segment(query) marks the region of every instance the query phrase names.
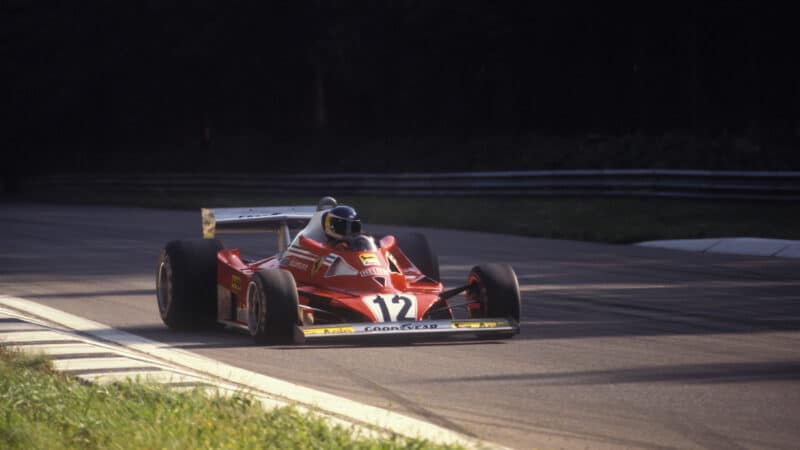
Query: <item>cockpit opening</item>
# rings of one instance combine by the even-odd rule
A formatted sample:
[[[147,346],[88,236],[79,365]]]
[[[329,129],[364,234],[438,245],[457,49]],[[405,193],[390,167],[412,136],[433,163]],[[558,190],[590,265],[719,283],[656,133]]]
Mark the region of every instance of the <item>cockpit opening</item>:
[[[357,251],[376,251],[377,247],[373,237],[364,234],[360,234],[347,239],[347,249]]]

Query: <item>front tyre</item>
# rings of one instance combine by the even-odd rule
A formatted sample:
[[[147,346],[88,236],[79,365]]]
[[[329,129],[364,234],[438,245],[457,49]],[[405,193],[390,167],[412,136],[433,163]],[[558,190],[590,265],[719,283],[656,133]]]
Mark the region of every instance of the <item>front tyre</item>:
[[[255,274],[248,285],[247,292],[248,316],[248,329],[256,344],[289,342],[293,339],[294,325],[299,325],[298,310],[298,299],[296,283],[291,273],[280,269],[262,271]]]
[[[214,325],[216,317],[216,304],[217,254],[223,247],[219,240],[176,240],[168,243],[161,252],[158,260],[156,272],[156,287],[159,312],[163,322],[172,329],[201,329]]]
[[[521,305],[519,286],[516,275],[511,266],[506,264],[489,263],[473,267],[468,276],[468,288],[466,292],[467,300],[474,304],[470,309],[471,317],[507,318],[519,322]],[[503,337],[512,337],[508,335]]]

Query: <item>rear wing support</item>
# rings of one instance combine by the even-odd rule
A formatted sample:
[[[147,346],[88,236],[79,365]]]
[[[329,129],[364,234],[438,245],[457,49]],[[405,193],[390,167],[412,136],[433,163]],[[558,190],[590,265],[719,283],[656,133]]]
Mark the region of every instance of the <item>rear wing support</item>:
[[[278,247],[280,252],[284,252],[288,247],[291,242],[291,237],[289,227],[286,222],[281,222],[278,229],[276,230],[278,235]]]

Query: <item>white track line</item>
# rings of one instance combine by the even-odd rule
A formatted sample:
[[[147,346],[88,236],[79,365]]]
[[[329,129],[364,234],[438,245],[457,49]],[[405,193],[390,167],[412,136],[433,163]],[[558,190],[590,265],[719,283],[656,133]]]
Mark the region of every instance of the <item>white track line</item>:
[[[136,351],[249,388],[268,396],[276,396],[311,407],[325,414],[329,414],[388,431],[402,436],[425,439],[436,443],[457,444],[470,448],[502,448],[494,444],[479,440],[433,424],[384,409],[372,406],[236,367],[129,333],[25,299],[0,295],[0,305],[30,314],[90,336],[124,346]]]
[[[108,349],[87,343],[75,343],[73,344],[53,344],[40,348],[40,346],[22,345],[16,345],[15,348],[18,348],[26,352],[35,352],[43,350],[46,350],[45,353],[53,357],[76,355],[91,355],[95,354],[100,355],[115,353],[117,352],[110,352]]]
[[[89,357],[86,358],[57,359],[53,361],[53,365],[56,370],[63,371],[87,371],[92,370],[96,371],[108,369],[122,369],[149,368],[154,366],[143,362],[123,357]]]

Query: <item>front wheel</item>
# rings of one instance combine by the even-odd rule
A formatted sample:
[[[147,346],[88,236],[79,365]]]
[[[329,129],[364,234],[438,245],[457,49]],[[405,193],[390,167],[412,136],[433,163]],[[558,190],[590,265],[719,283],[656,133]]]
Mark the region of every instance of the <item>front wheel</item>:
[[[468,287],[466,294],[468,302],[472,303],[470,310],[470,317],[476,317],[507,318],[519,322],[521,305],[519,286],[515,272],[510,265],[491,263],[474,266],[468,276]],[[503,337],[512,337],[508,335]]]
[[[294,325],[299,325],[297,288],[292,274],[287,271],[276,269],[262,271],[255,274],[248,285],[247,293],[248,315],[248,329],[256,344],[262,344],[272,342],[288,342],[292,340],[294,331]]]

